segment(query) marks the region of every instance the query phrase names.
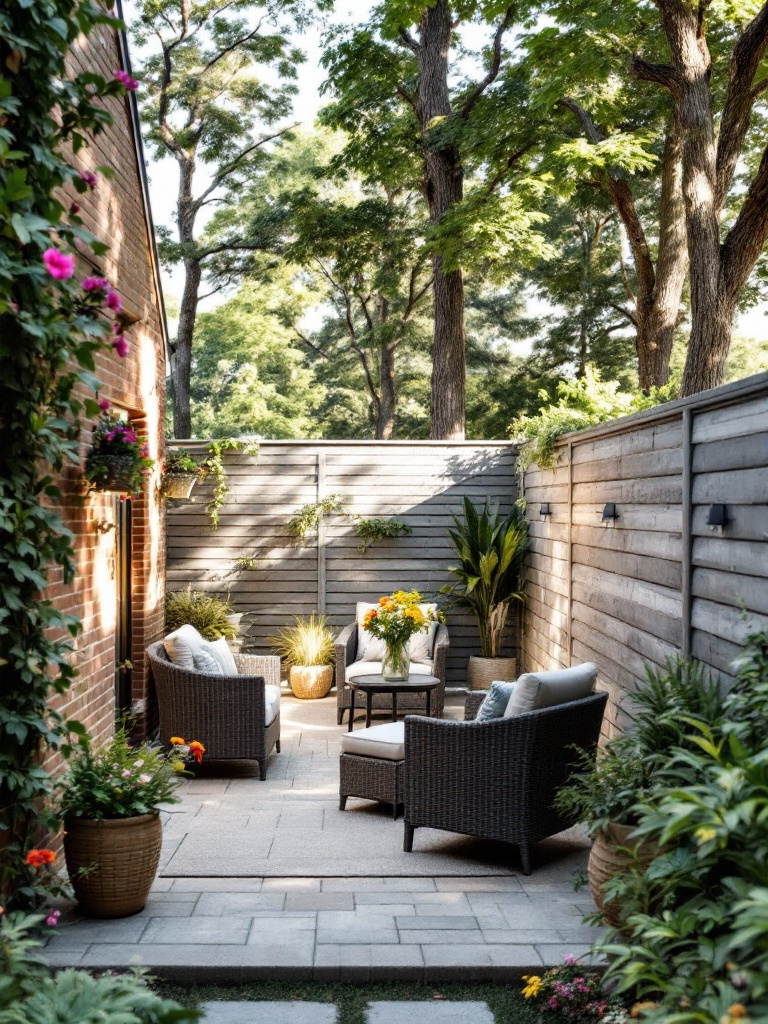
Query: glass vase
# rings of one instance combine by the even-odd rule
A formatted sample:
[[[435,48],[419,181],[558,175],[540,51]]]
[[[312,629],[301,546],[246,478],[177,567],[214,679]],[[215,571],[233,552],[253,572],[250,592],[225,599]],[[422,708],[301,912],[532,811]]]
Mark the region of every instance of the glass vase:
[[[405,680],[409,677],[410,667],[409,644],[406,640],[406,643],[386,644],[386,651],[382,664],[381,674],[384,679],[390,681],[398,681]]]

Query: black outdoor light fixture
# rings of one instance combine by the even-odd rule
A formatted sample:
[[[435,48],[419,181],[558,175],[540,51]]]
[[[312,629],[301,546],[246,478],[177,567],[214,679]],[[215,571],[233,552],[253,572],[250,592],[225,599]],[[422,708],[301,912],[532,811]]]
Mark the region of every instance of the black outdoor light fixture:
[[[603,508],[602,513],[602,522],[612,525],[618,518],[618,515],[615,503],[606,503]]]
[[[714,530],[718,528],[722,529],[728,523],[726,504],[714,504],[709,507],[707,525]]]
[[[540,517],[543,519],[551,515],[551,509],[549,503],[542,503],[540,506]]]

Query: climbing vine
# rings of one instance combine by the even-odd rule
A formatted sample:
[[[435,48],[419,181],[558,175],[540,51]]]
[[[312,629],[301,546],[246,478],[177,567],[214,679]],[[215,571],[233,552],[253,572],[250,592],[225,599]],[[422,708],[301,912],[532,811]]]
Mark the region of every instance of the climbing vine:
[[[219,511],[224,502],[229,489],[226,480],[223,457],[225,451],[240,451],[248,455],[257,455],[259,450],[258,443],[239,440],[235,438],[223,438],[210,441],[207,450],[208,454],[199,467],[204,475],[212,475],[214,482],[214,489],[212,498],[206,507],[212,531],[219,527]]]
[[[288,532],[293,536],[302,541],[309,533],[317,532],[320,516],[335,514],[340,515],[347,515],[347,503],[345,498],[338,494],[331,494],[316,502],[308,503],[298,508],[288,523]]]
[[[41,887],[26,856],[40,832],[57,825],[45,809],[52,782],[41,762],[40,751],[50,747],[68,752],[71,733],[83,735],[83,728],[50,711],[49,697],[66,692],[76,672],[71,663],[71,640],[81,625],[41,594],[52,579],[71,580],[75,570],[71,536],[55,509],[61,497],[57,476],[65,464],[77,463],[81,417],[98,415],[96,399],[82,396],[96,392],[95,356],[99,349],[112,347],[119,358],[127,353],[127,341],[104,314],[119,313],[120,298],[104,277],[75,281],[76,252],[102,254],[107,250],[83,225],[78,204],[61,199],[66,185],[82,194],[97,187],[110,168],[81,169],[79,156],[88,140],[112,122],[102,98],[123,93],[137,84],[119,68],[110,82],[91,72],[72,75],[65,58],[68,49],[80,35],[88,36],[99,24],[115,28],[120,24],[93,0],[50,0],[0,5],[0,362],[4,368],[0,382],[0,831],[0,891],[6,904],[34,903]]]
[[[361,540],[359,547],[360,554],[364,554],[371,545],[385,538],[393,538],[412,533],[412,528],[404,522],[394,519],[377,518],[359,519],[354,528],[354,535]]]

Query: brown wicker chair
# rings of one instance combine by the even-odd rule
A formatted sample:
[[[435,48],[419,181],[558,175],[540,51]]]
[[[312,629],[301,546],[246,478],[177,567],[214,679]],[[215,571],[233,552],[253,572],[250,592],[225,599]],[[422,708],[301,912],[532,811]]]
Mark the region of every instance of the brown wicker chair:
[[[481,692],[468,694],[464,722],[442,721],[410,715],[405,719],[404,850],[411,852],[415,828],[422,826],[504,841],[519,846],[524,875],[531,874],[530,845],[576,824],[553,808],[554,795],[572,773],[576,747],[596,751],[607,695],[600,692],[572,702],[510,718],[478,722],[472,721],[485,694]]]
[[[147,649],[157,694],[160,724],[160,740],[167,745],[172,735],[201,741],[206,749],[205,760],[253,760],[258,761],[261,781],[266,779],[268,757],[273,748],[280,753],[280,717],[279,712],[269,725],[265,725],[265,685],[280,685],[280,659],[274,656],[234,655],[240,676],[211,675],[181,668],[169,661],[162,642],[157,642]]]
[[[335,642],[335,678],[337,690],[337,721],[340,726],[343,722],[344,711],[352,708],[352,704],[355,694],[345,683],[345,669],[356,660],[358,631],[356,623],[351,623],[342,630]],[[440,624],[436,632],[433,651],[433,665],[431,674],[440,680],[440,685],[432,692],[430,711],[433,716],[443,718],[446,672],[446,659],[450,641],[448,629],[444,624]],[[424,711],[426,698],[424,694],[398,695],[397,709],[407,710]],[[391,710],[393,698],[388,694],[380,694],[373,697],[373,708]],[[364,701],[362,694],[359,700]]]

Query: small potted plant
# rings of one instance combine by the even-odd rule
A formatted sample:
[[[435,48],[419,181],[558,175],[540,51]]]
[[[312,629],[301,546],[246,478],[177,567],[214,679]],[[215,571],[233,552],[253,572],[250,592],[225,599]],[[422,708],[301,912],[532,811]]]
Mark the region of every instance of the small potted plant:
[[[100,404],[102,413],[93,430],[92,445],[86,459],[85,476],[95,490],[124,494],[134,494],[141,490],[144,472],[155,463],[149,458],[146,438],[142,437],[130,423],[122,421],[110,408],[110,403],[104,400]]]
[[[205,749],[198,740],[186,744],[182,737],[172,737],[170,751],[144,744],[132,748],[126,731],[121,728],[112,740],[96,752],[87,738],[82,739],[66,773],[58,782],[60,814],[64,821],[64,850],[68,874],[81,912],[89,916],[108,918],[127,916],[143,910],[157,869],[162,840],[159,806],[178,801],[175,792],[177,780],[191,757],[200,762]]]
[[[516,659],[502,656],[502,641],[510,604],[524,601],[521,585],[524,560],[528,545],[526,520],[514,509],[506,515],[491,512],[489,501],[480,512],[466,496],[463,519],[453,514],[455,528],[448,531],[460,559],[460,565],[448,567],[457,579],[456,584],[441,589],[458,607],[467,609],[475,615],[479,627],[481,656],[471,656],[468,668],[468,685],[470,689],[487,689],[493,680],[513,681],[516,677]]]
[[[334,634],[327,626],[327,616],[316,616],[313,612],[308,619],[297,616],[293,625],[282,627],[276,636],[269,641],[283,660],[290,666],[289,682],[294,695],[301,699],[318,699],[326,696],[330,690],[333,682]]]
[[[165,627],[167,632],[173,632],[186,623],[194,626],[205,639],[213,642],[223,637],[230,641],[237,639],[239,620],[231,621],[240,613],[234,613],[229,598],[225,600],[215,595],[200,591],[194,591],[189,587],[182,591],[165,593]]]
[[[196,460],[189,454],[179,448],[168,448],[165,455],[162,489],[166,498],[173,499],[188,499],[199,476],[199,466]]]

